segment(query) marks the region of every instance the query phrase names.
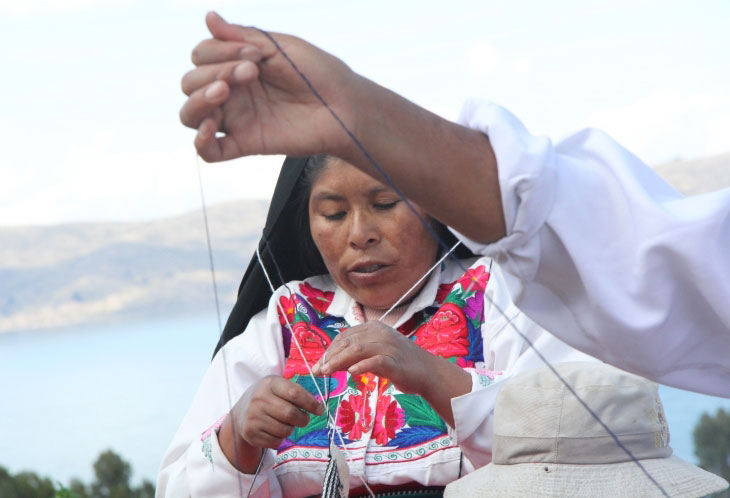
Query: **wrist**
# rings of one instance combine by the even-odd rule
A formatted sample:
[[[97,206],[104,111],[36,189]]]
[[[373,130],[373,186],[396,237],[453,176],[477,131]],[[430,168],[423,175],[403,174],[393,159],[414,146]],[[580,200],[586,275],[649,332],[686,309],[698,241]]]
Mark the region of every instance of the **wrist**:
[[[236,431],[234,426],[233,417],[229,414],[223,421],[218,432],[218,438],[220,447],[229,462],[239,471],[246,474],[254,474],[260,460],[263,456],[264,449],[256,447],[250,444]]]

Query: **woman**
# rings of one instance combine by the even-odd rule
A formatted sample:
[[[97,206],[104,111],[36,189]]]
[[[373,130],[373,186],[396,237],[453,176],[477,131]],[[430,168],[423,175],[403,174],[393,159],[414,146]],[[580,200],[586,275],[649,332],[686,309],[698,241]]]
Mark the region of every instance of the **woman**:
[[[425,496],[440,496],[441,487],[490,460],[492,408],[498,386],[514,373],[543,364],[514,326],[551,362],[587,358],[559,341],[521,314],[509,301],[498,269],[488,258],[446,259],[429,274],[441,252],[429,229],[440,230],[433,219],[429,228],[418,217],[428,217],[422,208],[414,205],[414,211],[391,189],[341,159],[318,157],[307,160],[288,160],[282,170],[260,254],[284,245],[305,256],[299,261],[263,257],[255,262],[272,277],[293,267],[306,279],[287,282],[276,290],[266,307],[248,321],[245,332],[235,337],[236,328],[247,318],[235,309],[227,327],[228,341],[217,353],[186,416],[163,461],[158,484],[159,496],[208,496],[246,494],[251,487],[253,496],[309,496],[321,493],[331,442],[344,450],[353,497],[365,493],[365,484],[376,492],[416,491]],[[245,289],[254,274],[250,267]],[[279,226],[271,218],[290,222]],[[241,292],[238,303],[248,300]]]
[[[468,102],[457,124],[442,119],[355,73],[338,59],[297,38],[228,24],[213,13],[206,18],[213,38],[200,43],[192,53],[196,68],[183,78],[183,90],[189,97],[181,111],[181,122],[198,130],[194,145],[205,160],[218,161],[251,154],[332,154],[380,178],[369,156],[377,159],[396,186],[435,217],[462,234],[475,252],[494,256],[505,271],[512,296],[521,310],[571,345],[616,366],[664,384],[730,398],[730,392],[730,270],[730,189],[685,199],[634,156],[598,130],[583,130],[554,146],[548,139],[531,135],[514,115],[497,106],[481,102]],[[342,130],[341,123],[352,132],[364,149]]]

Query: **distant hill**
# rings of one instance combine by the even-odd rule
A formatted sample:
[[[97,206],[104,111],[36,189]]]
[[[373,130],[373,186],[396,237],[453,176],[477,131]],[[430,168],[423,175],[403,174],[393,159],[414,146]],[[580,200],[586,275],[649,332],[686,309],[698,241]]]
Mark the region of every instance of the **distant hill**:
[[[87,223],[51,226],[15,227],[0,227],[0,332],[27,330],[95,322],[155,317],[215,310],[202,212],[196,211],[180,216],[143,223]],[[224,320],[235,299],[238,284],[257,242],[266,216],[267,201],[236,201],[209,207],[208,213],[217,279]]]
[[[683,194],[688,195],[694,195],[719,189],[730,186],[730,152],[725,154],[689,161],[678,160],[662,164],[655,167],[656,171]]]
[[[91,223],[50,226],[0,228],[0,332],[29,330],[94,322],[140,319],[185,313],[213,312],[215,308],[202,214],[196,211],[180,216],[143,223]],[[210,207],[208,211],[222,314],[224,321],[235,299],[237,286],[253,252],[266,216],[267,203],[263,201],[235,201]],[[730,153],[722,155],[691,161],[675,161],[657,166],[655,170],[688,196],[730,186]]]

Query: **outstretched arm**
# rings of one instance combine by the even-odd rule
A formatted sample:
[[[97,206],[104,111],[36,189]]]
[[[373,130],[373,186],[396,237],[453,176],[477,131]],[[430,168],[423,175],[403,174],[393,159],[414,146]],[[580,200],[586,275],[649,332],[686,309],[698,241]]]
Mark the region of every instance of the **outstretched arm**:
[[[183,78],[183,90],[189,97],[181,110],[183,124],[198,130],[195,145],[202,158],[209,161],[220,161],[253,154],[278,154],[303,155],[326,153],[344,159],[376,178],[381,176],[329,111],[335,113],[408,198],[422,206],[433,216],[476,241],[491,242],[505,235],[495,157],[488,138],[484,134],[445,120],[350,70],[342,61],[298,38],[272,33],[270,38],[260,30],[230,24],[211,12],[205,19],[214,38],[200,43],[193,53],[193,61],[197,67]],[[279,45],[330,107],[325,108],[272,40]]]

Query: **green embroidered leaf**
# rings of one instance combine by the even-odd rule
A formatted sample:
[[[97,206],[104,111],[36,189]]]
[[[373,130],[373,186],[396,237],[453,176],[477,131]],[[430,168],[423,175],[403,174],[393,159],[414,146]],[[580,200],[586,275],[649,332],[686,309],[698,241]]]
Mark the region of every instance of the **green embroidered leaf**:
[[[398,402],[405,412],[405,421],[410,427],[419,426],[424,426],[435,427],[445,431],[446,427],[444,422],[425,400],[421,397],[417,395],[403,394],[396,394],[395,397]]]
[[[302,437],[307,434],[314,431],[326,428],[328,427],[328,423],[327,414],[325,414],[318,416],[310,414],[310,422],[304,427],[295,427],[295,428],[289,439],[293,442],[295,442]],[[338,401],[341,397],[335,397],[328,400],[329,411],[333,418],[334,418],[336,412]]]
[[[444,303],[448,302],[452,303],[458,307],[463,309],[466,305],[466,301],[462,296],[461,294],[460,294],[456,296],[452,297],[451,293],[446,299]]]

